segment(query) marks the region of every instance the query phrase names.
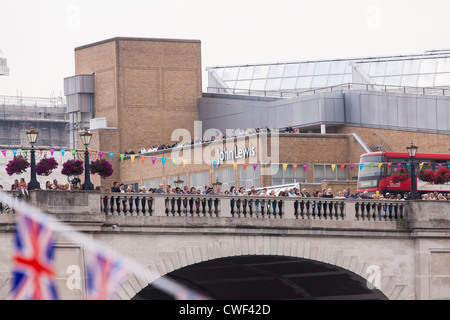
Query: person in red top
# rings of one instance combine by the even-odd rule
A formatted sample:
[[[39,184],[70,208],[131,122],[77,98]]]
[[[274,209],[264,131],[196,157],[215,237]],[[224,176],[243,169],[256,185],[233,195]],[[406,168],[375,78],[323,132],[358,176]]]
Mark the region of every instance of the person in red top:
[[[24,178],[20,178],[20,180],[18,188],[22,193],[23,194],[30,195],[28,194],[28,190],[27,187],[28,189],[27,183],[26,183]]]

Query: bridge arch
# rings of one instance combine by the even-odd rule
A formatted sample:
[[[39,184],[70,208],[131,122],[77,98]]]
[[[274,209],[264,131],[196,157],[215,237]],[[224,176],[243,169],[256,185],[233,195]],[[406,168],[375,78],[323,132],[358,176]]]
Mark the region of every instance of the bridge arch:
[[[352,274],[360,278],[359,283],[363,279],[371,284],[376,284],[379,291],[385,298],[395,300],[414,299],[414,293],[411,289],[413,280],[401,276],[401,271],[398,267],[398,259],[389,258],[389,254],[384,258],[377,254],[370,254],[371,250],[382,244],[371,241],[358,240],[359,245],[355,245],[356,240],[348,239],[312,239],[308,237],[284,237],[265,235],[237,235],[219,237],[215,240],[201,243],[196,242],[191,245],[187,241],[170,252],[160,252],[155,262],[148,268],[155,274],[159,275],[149,281],[144,281],[133,275],[123,284],[116,294],[118,299],[133,299],[145,288],[160,277],[167,276],[178,270],[199,265],[204,262],[217,261],[223,259],[232,259],[240,257],[272,257],[297,258],[299,262],[325,266],[334,267],[334,272],[345,272],[348,276]],[[396,251],[395,246],[392,250],[393,255]],[[389,264],[394,259],[395,263]],[[406,267],[408,262],[403,263]]]

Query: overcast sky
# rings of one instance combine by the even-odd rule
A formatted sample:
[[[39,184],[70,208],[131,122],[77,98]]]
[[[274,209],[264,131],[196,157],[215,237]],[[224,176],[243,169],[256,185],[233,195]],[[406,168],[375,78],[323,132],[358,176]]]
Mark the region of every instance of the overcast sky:
[[[220,65],[245,64],[391,55],[415,54],[434,49],[450,49],[450,0],[417,1],[413,0],[368,1],[362,0],[333,1],[329,0],[302,1],[298,0],[279,0],[275,1],[255,0],[119,0],[102,1],[98,0],[2,0],[0,4],[0,49],[8,60],[10,77],[0,77],[0,95],[21,95],[25,97],[49,97],[53,93],[57,96],[63,95],[63,78],[74,75],[74,47],[118,36],[156,38],[193,39],[202,41],[202,68]],[[204,73],[203,88],[208,84]]]

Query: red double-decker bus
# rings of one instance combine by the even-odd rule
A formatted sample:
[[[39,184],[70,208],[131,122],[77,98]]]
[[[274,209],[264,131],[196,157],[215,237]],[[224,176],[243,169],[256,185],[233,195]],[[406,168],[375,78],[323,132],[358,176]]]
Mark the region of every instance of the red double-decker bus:
[[[408,178],[405,182],[393,183],[390,176],[399,168],[404,168],[408,170],[408,175],[411,176],[410,158],[407,152],[374,152],[361,155],[358,179],[358,191],[362,193],[367,190],[370,193],[384,193],[388,192],[393,194],[408,192],[411,190],[411,178]],[[450,192],[450,184],[433,184],[422,181],[418,178],[421,163],[424,170],[431,169],[436,171],[440,168],[447,167],[450,163],[450,154],[417,153],[415,157],[415,170],[417,182],[417,190],[421,193],[432,192],[436,191],[441,192]]]

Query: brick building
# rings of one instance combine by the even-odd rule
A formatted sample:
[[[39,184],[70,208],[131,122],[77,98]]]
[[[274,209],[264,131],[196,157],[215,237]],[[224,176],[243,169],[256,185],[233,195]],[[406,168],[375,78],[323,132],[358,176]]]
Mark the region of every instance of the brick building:
[[[157,187],[160,183],[173,185],[179,177],[185,185],[198,187],[220,180],[225,190],[232,186],[256,187],[297,182],[318,189],[323,180],[338,183],[355,180],[358,175],[357,163],[361,154],[376,150],[404,151],[411,140],[424,152],[447,153],[450,146],[450,100],[447,87],[450,83],[450,51],[434,51],[419,55],[313,61],[208,68],[208,92],[202,92],[201,42],[196,40],[114,38],[75,48],[75,76],[65,80],[82,83],[81,77],[90,77],[93,83],[89,89],[74,85],[68,92],[68,110],[75,115],[86,116],[93,135],[91,149],[113,153],[114,175],[107,179],[92,178],[95,185],[111,186],[114,180],[137,186]],[[248,135],[244,138],[230,139],[129,156],[120,159],[119,155],[130,149],[138,153],[141,147],[195,140],[199,136],[208,139],[217,132],[229,135],[230,130],[267,127],[276,135]],[[298,133],[282,133],[290,124]],[[245,154],[247,148],[248,156],[236,158],[237,151]],[[250,151],[251,146],[255,148],[253,156]]]

